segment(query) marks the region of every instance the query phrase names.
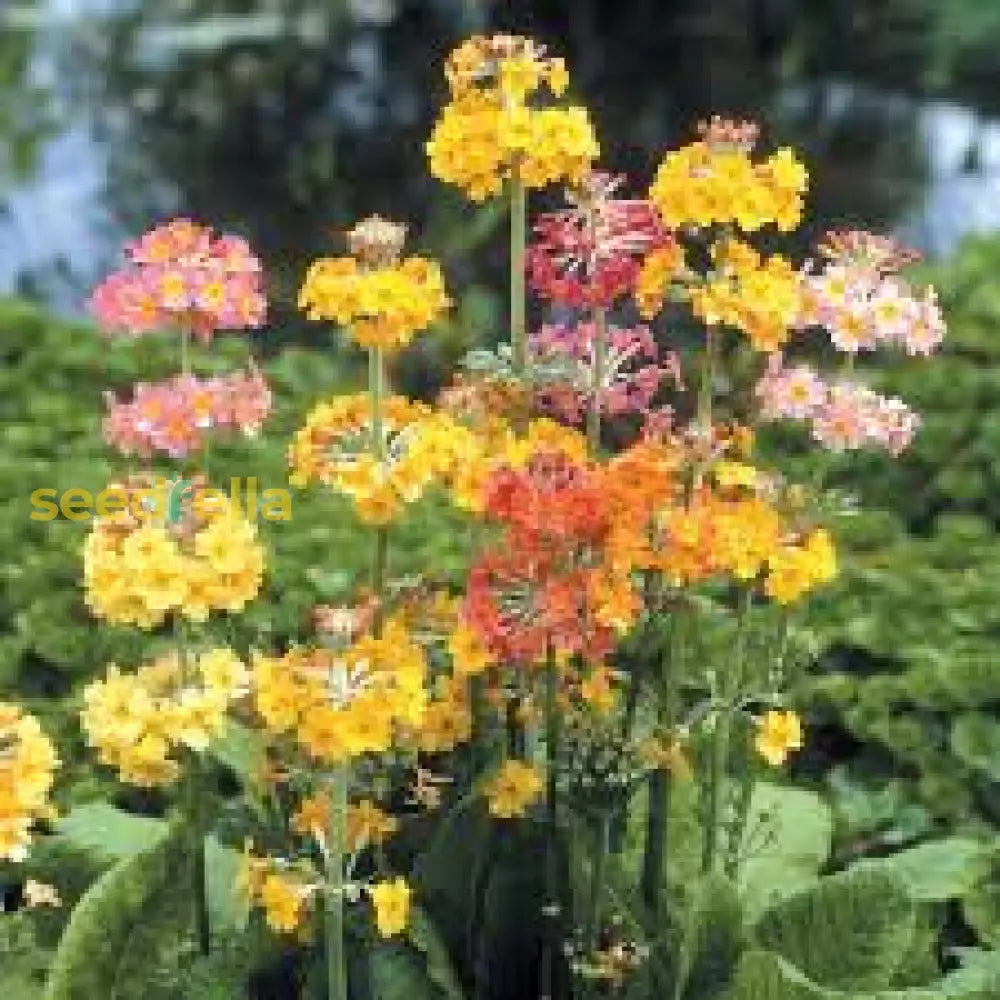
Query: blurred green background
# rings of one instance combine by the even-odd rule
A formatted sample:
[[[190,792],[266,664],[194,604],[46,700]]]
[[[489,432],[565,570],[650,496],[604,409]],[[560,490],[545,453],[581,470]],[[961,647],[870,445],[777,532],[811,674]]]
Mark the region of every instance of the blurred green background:
[[[896,463],[866,457],[838,475],[838,484],[859,497],[865,512],[839,529],[848,554],[842,580],[812,608],[822,655],[798,695],[810,718],[811,745],[798,764],[798,778],[830,791],[843,857],[911,842],[934,830],[1000,824],[1000,367],[1000,147],[1000,5],[993,0],[599,0],[488,3],[474,0],[8,0],[0,9],[0,387],[4,447],[0,457],[0,692],[37,706],[69,744],[76,738],[66,712],[80,683],[115,656],[131,661],[142,655],[141,637],[96,626],[86,614],[78,587],[82,525],[28,521],[28,494],[38,486],[99,488],[121,464],[100,442],[101,392],[174,370],[170,346],[154,341],[108,348],[81,317],[84,295],[117,261],[121,243],[163,217],[180,211],[248,236],[265,257],[274,307],[265,333],[227,341],[198,359],[203,370],[230,367],[250,351],[264,360],[279,404],[261,443],[221,450],[219,470],[281,484],[285,440],[317,397],[351,383],[353,358],[324,331],[305,327],[291,307],[303,262],[334,245],[334,232],[373,210],[410,221],[417,245],[441,258],[459,302],[451,321],[400,358],[394,377],[407,392],[430,395],[465,348],[503,335],[505,258],[502,208],[470,206],[427,176],[421,147],[444,93],[439,64],[457,40],[472,32],[510,28],[540,38],[569,60],[575,94],[594,111],[607,165],[646,183],[663,148],[689,137],[693,122],[709,113],[749,114],[763,123],[766,141],[800,148],[814,178],[806,238],[834,224],[884,228],[925,251],[927,278],[939,285],[951,331],[943,357],[878,373],[881,383],[922,411],[926,424],[912,452]],[[350,516],[327,497],[297,497],[293,524],[265,526],[273,567],[266,595],[238,625],[246,637],[265,629],[279,642],[302,632],[310,604],[346,593],[359,563]],[[416,513],[398,538],[396,571],[460,569],[462,525],[433,504]]]

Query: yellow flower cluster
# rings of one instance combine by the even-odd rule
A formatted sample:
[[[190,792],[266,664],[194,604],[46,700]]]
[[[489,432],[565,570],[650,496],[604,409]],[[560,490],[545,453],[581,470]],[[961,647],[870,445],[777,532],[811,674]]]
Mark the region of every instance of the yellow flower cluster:
[[[787,259],[779,255],[764,258],[749,245],[735,240],[728,240],[715,246],[712,251],[716,269],[706,284],[690,289],[690,299],[694,313],[707,325],[726,325],[743,331],[755,349],[770,353],[779,350],[786,341],[802,313],[802,283],[799,275]]]
[[[767,712],[759,722],[755,742],[758,753],[772,766],[779,766],[784,763],[791,751],[801,749],[804,743],[803,729],[800,717],[793,711],[772,710]]]
[[[447,645],[451,658],[453,669],[457,675],[472,676],[482,673],[495,662],[491,653],[476,630],[463,623],[458,623],[449,635]]]
[[[0,861],[22,862],[28,854],[31,827],[35,821],[54,818],[54,812],[48,801],[55,773],[59,763],[55,750],[36,719],[13,704],[0,702]]]
[[[347,831],[346,842],[347,850],[352,853],[369,846],[376,846],[385,842],[399,828],[396,818],[386,813],[368,798],[348,806],[346,827]],[[324,841],[330,820],[331,803],[328,795],[318,794],[303,799],[292,818],[292,830],[303,836],[309,836],[319,842]]]
[[[828,532],[823,529],[815,529],[800,545],[784,545],[770,554],[768,562],[768,574],[765,584],[765,592],[780,604],[788,604],[797,600],[816,587],[830,582],[835,578],[837,571],[836,553]]]
[[[256,708],[267,730],[275,736],[291,736],[313,759],[325,763],[340,763],[364,753],[386,751],[392,746],[397,726],[407,728],[420,727],[427,700],[425,685],[427,662],[423,651],[398,621],[388,620],[380,637],[362,636],[345,651],[295,649],[281,657],[257,656],[253,669],[253,689]]]
[[[203,504],[198,515],[170,527],[147,520],[139,520],[126,513],[97,519],[84,547],[84,577],[86,602],[94,614],[116,624],[135,624],[148,629],[160,624],[173,612],[193,621],[205,621],[212,610],[239,611],[257,595],[263,579],[264,556],[253,526],[237,514],[222,500],[208,508]]]
[[[533,456],[542,453],[561,454],[573,462],[585,463],[589,454],[586,438],[576,430],[566,427],[546,418],[540,418],[529,422],[522,435],[516,435],[508,425],[492,424],[485,435],[468,432],[464,438],[457,439],[453,447],[460,449],[460,458],[455,464],[448,480],[454,502],[458,507],[471,512],[482,512],[484,503],[484,485],[491,472],[503,466],[519,469],[524,468]]]
[[[535,768],[519,760],[507,759],[484,789],[488,802],[489,814],[497,818],[511,819],[523,816],[529,807],[539,796],[543,788],[541,776]]]
[[[432,175],[462,188],[472,200],[481,201],[499,192],[505,180],[516,175],[527,187],[538,188],[557,181],[580,182],[600,152],[591,122],[584,107],[539,104],[538,96],[543,84],[553,97],[561,97],[569,83],[563,60],[549,59],[528,39],[498,36],[468,40],[449,57],[445,71],[451,90],[451,101],[443,108],[426,145]]]
[[[174,782],[180,774],[179,754],[185,749],[201,753],[224,733],[227,711],[232,703],[248,693],[250,673],[236,654],[229,648],[217,648],[191,655],[185,663],[177,653],[168,654],[130,674],[123,674],[113,664],[103,680],[94,681],[85,688],[81,723],[89,744],[98,749],[100,762],[116,769],[122,781],[142,787],[166,786]]]
[[[772,223],[782,232],[790,232],[800,223],[808,177],[806,170],[789,148],[779,149],[761,162],[754,163],[752,156],[757,131],[753,127],[716,121],[702,127],[703,139],[667,154],[658,169],[649,193],[667,226],[675,228],[734,224],[745,232],[754,232]]]
[[[337,397],[314,408],[288,448],[292,485],[302,486],[315,481],[336,489],[351,499],[361,521],[376,525],[389,523],[408,504],[418,499],[434,483],[459,474],[466,456],[473,451],[472,435],[446,415],[433,412],[428,406],[393,395],[382,401],[382,459],[373,449],[369,395],[358,394]]]
[[[416,333],[430,325],[450,305],[440,267],[437,263],[418,257],[409,257],[399,262],[391,261],[375,267],[366,267],[353,257],[316,259],[311,265],[299,294],[298,305],[311,320],[327,320],[346,326],[355,342],[363,347],[376,347],[390,352],[406,346]]]
[[[672,243],[666,246],[653,249],[643,260],[636,281],[634,294],[639,312],[643,319],[650,320],[658,313],[663,303],[666,288],[671,279],[683,272],[685,266],[684,251],[680,244]]]
[[[426,706],[420,726],[413,734],[413,742],[418,750],[429,753],[449,752],[470,739],[472,728],[472,717],[468,694],[468,680],[464,677],[438,677],[434,684],[432,696]]]

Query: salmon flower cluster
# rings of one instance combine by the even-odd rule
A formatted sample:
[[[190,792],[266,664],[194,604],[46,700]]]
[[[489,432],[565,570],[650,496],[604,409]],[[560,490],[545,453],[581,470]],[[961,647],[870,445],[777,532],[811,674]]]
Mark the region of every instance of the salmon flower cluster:
[[[95,615],[116,624],[134,624],[149,630],[174,614],[194,622],[204,622],[213,610],[239,611],[257,595],[263,579],[264,555],[253,526],[237,514],[219,493],[202,502],[197,494],[185,499],[180,520],[165,524],[163,512],[151,511],[149,517],[137,517],[129,504],[124,511],[96,519],[84,547],[84,581],[86,602]]]
[[[0,703],[0,861],[22,862],[27,857],[32,839],[32,828],[37,822],[53,819],[56,815],[49,801],[56,770],[60,763],[54,748],[35,717],[8,703]]]
[[[140,383],[135,386],[130,399],[120,399],[108,392],[105,396],[107,411],[103,428],[105,441],[127,456],[136,455],[146,458],[159,453],[178,460],[203,449],[208,436],[215,431],[237,431],[248,437],[255,437],[271,409],[271,391],[259,370],[246,371],[205,378],[182,374],[162,383],[152,384]]]
[[[351,256],[318,259],[310,266],[299,294],[299,306],[310,319],[331,321],[345,327],[350,337],[360,346],[392,351],[407,345],[418,332],[425,329],[443,314],[450,304],[439,265],[434,261],[415,256],[400,259],[406,228],[374,216],[358,224],[348,235]]]
[[[122,781],[141,787],[166,786],[175,783],[181,772],[181,755],[186,752],[202,753],[225,733],[228,709],[249,692],[249,670],[231,649],[221,647],[197,652],[169,653],[129,674],[111,664],[104,679],[94,681],[86,687],[81,721],[88,743],[98,751],[100,763],[115,769]]]
[[[499,193],[506,181],[514,176],[528,188],[539,188],[558,181],[579,181],[600,152],[594,131],[584,107],[556,103],[568,88],[568,75],[562,59],[551,58],[533,40],[514,36],[472,37],[451,54],[444,69],[452,97],[442,110],[426,146],[432,176],[459,187],[474,201],[482,201]]]
[[[92,294],[89,307],[100,325],[106,331],[136,337],[154,331],[185,328],[207,342],[216,331],[245,329],[263,325],[267,305],[261,283],[262,265],[245,240],[235,236],[214,234],[212,230],[181,217],[151,230],[125,250],[129,266],[109,276]]]

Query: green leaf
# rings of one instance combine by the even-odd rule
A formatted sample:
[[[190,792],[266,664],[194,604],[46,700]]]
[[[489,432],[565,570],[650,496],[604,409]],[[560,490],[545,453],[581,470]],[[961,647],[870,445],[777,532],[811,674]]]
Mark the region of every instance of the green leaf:
[[[742,859],[738,882],[747,920],[752,921],[773,902],[815,882],[819,871],[829,855],[832,832],[832,816],[828,805],[815,793],[759,781],[754,789],[741,852]]]
[[[964,917],[968,924],[975,930],[981,941],[995,948],[1000,948],[1000,885],[992,881],[978,885],[966,895],[962,902]]]
[[[951,735],[951,747],[956,756],[969,767],[981,772],[992,781],[1000,782],[1000,725],[993,717],[980,713],[970,713],[958,717],[953,724]]]
[[[134,815],[118,809],[106,802],[100,801],[78,806],[56,823],[56,833],[73,847],[85,851],[98,860],[109,863],[134,855],[159,843],[166,834],[168,827],[166,822],[159,819]]]
[[[177,912],[190,907],[165,906],[164,901],[172,894],[177,901],[179,889],[188,885],[191,868],[189,851],[183,829],[173,828],[151,846],[127,856],[112,867],[91,887],[74,909],[55,956],[44,996],[45,1000],[110,1000],[141,995],[141,982],[135,984],[136,966],[144,962],[149,967],[154,960],[148,949],[157,936],[156,931],[167,926],[175,927],[184,915]],[[189,899],[190,894],[184,893],[180,900]]]
[[[851,871],[876,871],[888,872],[899,877],[911,899],[918,902],[934,902],[959,898],[968,894],[990,874],[997,847],[986,842],[964,837],[952,837],[928,842],[883,858],[859,861],[851,867]]]
[[[435,985],[446,1000],[464,1000],[464,993],[445,946],[438,934],[428,914],[421,907],[413,907],[407,930],[407,937],[411,944],[424,955],[427,976]]]
[[[778,903],[766,912],[755,929],[755,936],[763,947],[783,957],[810,979],[825,987],[845,989],[876,989],[888,987],[907,952],[915,931],[915,907],[900,877],[888,870],[872,868],[839,873],[823,879],[811,887]]]
[[[370,954],[370,977],[372,1000],[440,1000],[448,996],[430,978],[418,951],[400,942],[380,942],[372,947]]]
[[[715,996],[728,983],[744,943],[742,910],[735,885],[723,876],[712,875],[700,880],[687,903],[689,923],[684,935],[679,965],[679,976],[685,985],[683,996],[689,1000]]]

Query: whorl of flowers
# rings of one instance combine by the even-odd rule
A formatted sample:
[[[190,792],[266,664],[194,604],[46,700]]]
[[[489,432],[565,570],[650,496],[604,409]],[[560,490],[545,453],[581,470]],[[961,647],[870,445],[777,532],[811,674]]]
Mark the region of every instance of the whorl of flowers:
[[[470,435],[446,415],[437,413],[425,405],[394,396],[383,399],[380,423],[383,439],[374,447],[369,395],[365,394],[337,397],[314,408],[288,448],[292,484],[302,486],[314,481],[332,487],[351,499],[360,518],[367,524],[386,524],[395,518],[407,504],[415,501],[434,483],[453,475],[466,452],[473,447]]]
[[[265,321],[266,303],[261,284],[261,264],[244,239],[228,235],[216,236],[211,229],[181,217],[151,230],[125,250],[129,265],[108,277],[93,293],[90,302],[91,311],[104,331],[137,337],[154,330],[187,329],[207,342],[216,331],[256,328]]]
[[[310,266],[299,294],[298,305],[310,319],[331,321],[345,326],[352,339],[361,346],[393,351],[407,345],[416,333],[426,328],[450,306],[439,264],[422,257],[400,257],[405,237],[405,227],[374,216],[359,223],[347,234],[350,256],[318,259]]]
[[[534,225],[534,240],[527,250],[526,261],[528,276],[532,288],[538,295],[555,303],[573,308],[610,307],[616,299],[631,293],[639,274],[642,256],[656,248],[674,246],[652,203],[646,200],[616,197],[624,178],[593,170],[576,186],[569,189],[566,196],[569,206],[566,210],[541,215]]]
[[[516,175],[527,187],[536,188],[561,180],[580,181],[600,151],[585,108],[551,103],[564,93],[569,83],[563,60],[548,58],[542,49],[529,39],[507,36],[471,38],[452,53],[444,67],[452,98],[443,108],[426,145],[431,173],[440,180],[459,186],[472,200],[481,201],[498,193],[507,179]]]
[[[483,793],[487,799],[490,816],[500,819],[514,819],[524,816],[528,809],[541,795],[543,788],[542,776],[534,767],[519,760],[508,759],[501,766],[493,777],[484,784]]]
[[[49,802],[55,771],[60,763],[52,744],[43,731],[37,719],[13,704],[0,702],[0,861],[22,862],[27,856],[31,842],[31,829],[36,821],[52,819],[56,815]]]
[[[756,125],[746,122],[732,122],[715,117],[699,125],[700,139],[666,155],[659,167],[649,193],[665,224],[671,228],[705,228],[715,225],[733,225],[750,234],[773,223],[782,233],[794,230],[800,222],[807,183],[807,171],[789,148],[783,148],[756,162],[753,155],[759,131]]]
[[[424,652],[399,622],[389,619],[380,636],[364,635],[342,650],[297,648],[280,657],[258,656],[253,665],[253,694],[255,706],[266,731],[276,738],[287,737],[311,759],[325,763],[338,763],[366,753],[384,752],[393,746],[400,727],[420,727],[427,702],[426,682],[427,664]]]
[[[207,435],[215,430],[238,431],[249,437],[255,436],[271,409],[272,397],[267,383],[259,371],[253,368],[248,371],[204,378],[183,374],[157,384],[137,383],[129,400],[122,400],[110,393],[105,394],[107,409],[103,430],[105,440],[124,454],[149,457],[158,452],[173,458],[183,458],[204,448]]]
[[[918,259],[918,255],[897,245],[889,239],[858,231],[828,233],[818,248],[825,264],[822,270],[805,274],[802,325],[824,326],[836,348],[850,355],[888,345],[901,346],[909,355],[930,355],[940,344],[946,332],[934,287],[927,287],[918,295],[899,274],[900,269]]]
[[[535,380],[541,383],[538,393],[541,406],[569,423],[578,424],[583,419],[594,394],[592,373],[594,369],[596,330],[594,323],[581,322],[574,325],[544,325],[529,337]],[[680,384],[679,360],[675,354],[669,354],[661,364],[660,350],[648,328],[644,326],[629,328],[610,326],[607,330],[598,400],[599,411],[608,416],[647,412],[662,383],[668,379],[676,385]]]
[[[164,510],[145,510],[131,501],[134,495],[156,491],[150,479],[136,479],[119,488],[126,501],[124,511],[96,519],[84,547],[84,581],[86,602],[95,615],[116,624],[135,624],[148,629],[161,623],[173,613],[192,621],[205,621],[212,610],[239,611],[257,595],[263,578],[264,556],[253,526],[236,512],[221,493],[197,486],[182,501],[182,515],[176,523],[166,523]]]
[[[774,356],[755,390],[761,405],[761,416],[766,420],[794,419],[807,422],[816,441],[831,451],[839,452],[873,448],[883,449],[893,455],[899,455],[909,446],[920,424],[920,418],[900,399],[881,396],[869,387],[845,377],[826,380],[806,365],[783,366],[780,357]]]
[[[230,648],[217,648],[190,654],[169,653],[129,674],[111,664],[104,679],[92,682],[85,690],[81,723],[89,744],[98,750],[100,762],[117,770],[121,781],[141,787],[167,786],[175,782],[182,770],[181,759],[184,751],[202,752],[224,734],[228,708],[248,693],[250,675],[245,665]]]

